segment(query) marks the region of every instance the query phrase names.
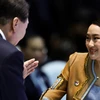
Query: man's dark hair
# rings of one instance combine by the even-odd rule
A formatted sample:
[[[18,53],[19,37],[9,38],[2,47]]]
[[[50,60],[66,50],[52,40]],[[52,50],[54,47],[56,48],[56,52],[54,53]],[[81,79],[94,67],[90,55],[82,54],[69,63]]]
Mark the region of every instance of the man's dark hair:
[[[29,7],[28,3],[24,0],[0,0],[0,24],[3,25],[7,24],[8,21],[14,19],[12,18],[17,17],[23,22],[25,22],[28,17],[29,13]]]

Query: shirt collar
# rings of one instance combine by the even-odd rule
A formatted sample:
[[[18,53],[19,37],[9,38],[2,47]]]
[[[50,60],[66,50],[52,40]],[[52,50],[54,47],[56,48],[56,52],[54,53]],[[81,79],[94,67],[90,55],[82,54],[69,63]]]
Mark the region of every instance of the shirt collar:
[[[2,30],[0,28],[0,33],[3,39],[6,40],[6,38]]]

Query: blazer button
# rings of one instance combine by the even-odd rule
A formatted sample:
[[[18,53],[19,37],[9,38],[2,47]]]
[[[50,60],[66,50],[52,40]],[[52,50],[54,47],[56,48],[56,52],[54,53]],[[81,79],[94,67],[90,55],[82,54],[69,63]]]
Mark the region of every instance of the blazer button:
[[[74,84],[75,86],[79,86],[79,81],[75,81]]]

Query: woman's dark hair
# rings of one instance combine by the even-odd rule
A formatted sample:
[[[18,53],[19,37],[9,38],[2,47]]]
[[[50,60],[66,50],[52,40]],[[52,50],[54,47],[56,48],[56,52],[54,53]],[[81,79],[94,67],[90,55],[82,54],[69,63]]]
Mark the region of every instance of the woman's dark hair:
[[[96,20],[91,23],[99,26],[100,26],[100,19]]]
[[[29,13],[29,7],[28,3],[24,0],[0,0],[0,24],[3,25],[7,24],[7,22],[15,17],[17,17],[23,22],[25,22],[28,17]]]
[[[100,12],[96,11],[95,11],[93,16],[92,17],[92,24],[96,24],[96,25],[100,26]]]

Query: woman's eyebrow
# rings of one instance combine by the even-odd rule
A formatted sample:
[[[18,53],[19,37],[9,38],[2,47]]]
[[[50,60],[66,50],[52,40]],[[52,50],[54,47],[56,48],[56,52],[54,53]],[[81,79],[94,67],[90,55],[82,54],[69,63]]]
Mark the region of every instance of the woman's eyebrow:
[[[87,34],[89,33],[85,34],[88,36],[92,35],[93,36],[100,36],[100,34],[95,34],[97,33]]]

